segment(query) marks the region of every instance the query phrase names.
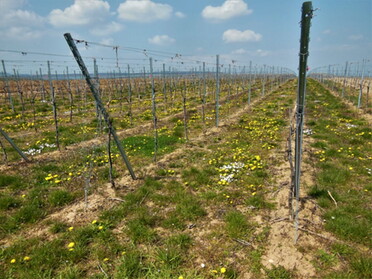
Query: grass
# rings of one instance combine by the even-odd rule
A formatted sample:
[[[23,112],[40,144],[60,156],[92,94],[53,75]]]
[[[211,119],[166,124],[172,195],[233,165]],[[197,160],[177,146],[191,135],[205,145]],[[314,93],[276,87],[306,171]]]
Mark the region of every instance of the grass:
[[[2,237],[14,232],[20,235],[30,228],[45,227],[48,237],[12,241],[0,254],[0,278],[107,278],[98,265],[112,278],[183,278],[187,279],[240,278],[249,270],[256,278],[299,278],[297,271],[278,266],[267,269],[262,263],[270,232],[270,225],[266,223],[275,205],[269,198],[276,184],[275,169],[283,159],[277,155],[287,135],[287,123],[288,109],[292,107],[294,94],[294,83],[290,83],[259,102],[237,122],[220,128],[219,133],[206,138],[202,143],[184,145],[182,117],[177,116],[171,121],[166,120],[167,113],[161,111],[162,126],[159,130],[159,161],[154,170],[143,170],[151,161],[154,149],[153,135],[146,130],[126,138],[123,143],[136,172],[148,178],[117,185],[115,192],[118,200],[107,199],[104,205],[105,211],[88,211],[89,218],[77,221],[43,220],[43,218],[82,197],[82,193],[89,166],[91,166],[91,193],[106,193],[103,187],[107,182],[107,160],[105,144],[82,149],[58,160],[51,158],[24,168],[24,178],[8,173],[0,187],[0,224]],[[366,122],[357,119],[340,106],[312,83],[309,87],[309,120],[316,139],[310,148],[323,153],[311,154],[310,160],[317,171],[316,182],[309,193],[325,209],[326,228],[342,240],[352,244],[367,245],[368,240],[365,228],[369,225],[371,216],[367,213],[369,196],[372,186],[366,183],[368,161],[366,143],[370,138]],[[368,278],[371,268],[370,258],[356,247],[329,244],[326,248],[314,251],[316,258],[314,265],[319,267],[318,275],[325,279],[333,275],[324,270],[342,262],[342,270],[334,271],[334,278]],[[200,134],[203,126],[197,109],[188,118],[191,138]],[[152,119],[145,99],[143,111],[133,106],[134,128],[144,118]],[[114,146],[115,178],[126,175],[125,165],[116,158],[117,150]],[[230,112],[245,103],[246,95],[230,99]],[[168,112],[178,110],[182,104],[175,93],[173,107],[169,96]],[[179,147],[177,157],[163,158],[167,154]],[[241,245],[235,239],[249,241],[253,247]],[[206,110],[210,128],[214,114]],[[327,192],[331,191],[338,204],[337,209]],[[74,130],[63,123],[66,136]],[[227,104],[223,103],[220,111],[227,115]],[[346,123],[359,126],[348,130]],[[57,179],[47,180],[49,175],[58,175]],[[263,225],[256,223],[257,217],[262,217]],[[326,98],[317,104],[312,100]],[[75,243],[70,252],[69,243]],[[25,262],[25,255],[31,258]],[[90,121],[93,127],[97,123]]]
[[[339,100],[317,84],[311,80],[309,88],[310,93],[309,96],[309,121],[313,124],[314,134],[317,138],[322,137],[323,141],[311,145],[317,149],[325,150],[323,157],[313,156],[313,160],[318,169],[316,177],[316,186],[310,190],[309,194],[318,199],[319,204],[328,210],[324,216],[327,221],[326,228],[342,238],[347,240],[365,244],[369,242],[366,230],[364,229],[371,221],[371,215],[367,209],[368,205],[371,200],[369,193],[365,190],[368,184],[367,177],[364,172],[368,165],[369,157],[368,139],[371,134],[371,130],[367,122],[352,115]],[[333,208],[334,206],[327,195],[329,189],[338,202],[338,208]],[[319,118],[321,114],[322,121],[313,121],[314,117]],[[321,103],[311,103],[314,99],[321,100]],[[338,109],[336,114],[332,109]]]
[[[226,231],[228,235],[232,238],[245,238],[250,235],[250,233],[252,229],[252,227],[248,222],[245,215],[237,211],[231,211],[226,214],[225,218],[226,226]]]
[[[327,274],[324,278],[367,278],[372,274],[371,257],[364,252],[352,247],[354,243],[361,245],[370,245],[370,233],[367,228],[371,227],[372,216],[369,208],[372,200],[369,190],[370,186],[368,170],[370,163],[371,156],[369,143],[372,131],[368,122],[354,114],[343,103],[314,81],[309,81],[308,120],[313,131],[312,137],[316,139],[312,147],[317,151],[311,154],[312,164],[316,167],[315,184],[308,192],[310,196],[316,199],[318,203],[324,210],[325,228],[344,241],[351,244],[351,247],[340,244],[333,245],[333,253],[318,250],[316,257],[316,266],[321,270],[329,268],[339,261],[343,262],[342,271]],[[337,202],[337,208],[327,192],[330,191]],[[319,101],[314,104],[314,100]]]

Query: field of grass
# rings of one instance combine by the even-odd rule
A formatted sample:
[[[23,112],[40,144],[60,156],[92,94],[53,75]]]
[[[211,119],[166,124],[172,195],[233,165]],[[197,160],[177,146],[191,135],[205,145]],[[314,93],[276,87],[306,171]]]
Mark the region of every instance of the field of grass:
[[[288,204],[280,202],[280,196],[285,196],[290,184],[289,167],[286,154],[286,145],[292,112],[296,98],[296,80],[290,80],[280,85],[273,76],[263,95],[261,80],[256,80],[252,89],[252,104],[247,106],[247,88],[242,80],[234,80],[235,87],[227,80],[222,81],[220,126],[215,128],[213,89],[211,83],[203,121],[200,94],[192,80],[176,89],[166,102],[165,95],[159,94],[158,162],[153,162],[154,144],[150,96],[148,92],[131,104],[131,115],[127,114],[129,105],[120,105],[120,96],[111,96],[110,113],[138,179],[132,181],[114,144],[112,150],[114,188],[110,183],[106,137],[104,132],[99,131],[93,103],[89,102],[75,113],[71,122],[68,114],[60,114],[62,149],[59,153],[54,145],[43,147],[40,155],[34,155],[31,163],[20,163],[16,153],[6,146],[7,164],[1,165],[0,184],[0,278],[225,278],[369,278],[372,273],[372,258],[370,252],[372,215],[371,122],[346,105],[315,80],[308,79],[303,168],[305,177],[301,199],[304,209],[300,213],[301,232],[298,244],[293,244],[293,229],[278,236],[273,224],[292,226],[292,221],[288,216]],[[42,144],[54,144],[54,135],[51,108],[39,102],[37,108],[39,114],[34,119],[31,104],[23,115],[9,113],[9,108],[2,106],[0,123],[23,150],[39,149]],[[283,253],[283,261],[278,261],[270,252],[278,238]],[[182,89],[187,91],[186,118],[183,114]],[[68,102],[60,99],[61,112],[68,109]],[[292,257],[293,250],[297,256],[293,259],[295,265],[284,259]],[[315,212],[310,220],[308,211]],[[187,126],[188,138],[184,137]],[[160,80],[157,85],[161,93]]]

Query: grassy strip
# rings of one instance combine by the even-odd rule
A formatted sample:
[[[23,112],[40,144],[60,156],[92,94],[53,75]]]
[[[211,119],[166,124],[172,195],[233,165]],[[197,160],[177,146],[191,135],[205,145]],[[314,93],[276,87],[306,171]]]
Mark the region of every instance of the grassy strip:
[[[308,86],[307,125],[311,130],[313,141],[312,146],[314,150],[310,157],[311,163],[315,168],[315,184],[309,192],[310,196],[317,199],[318,204],[324,209],[325,228],[340,238],[348,242],[352,245],[357,244],[367,247],[371,244],[370,233],[371,233],[372,215],[371,206],[372,202],[371,193],[372,189],[371,176],[371,162],[372,158],[371,149],[372,129],[368,122],[354,113],[343,103],[317,82],[310,80]],[[342,272],[330,275],[326,278],[366,278],[372,274],[372,258],[359,249],[341,245],[334,245],[331,249],[331,257],[337,258],[342,262],[346,263]],[[335,204],[329,193],[333,196],[337,203]]]

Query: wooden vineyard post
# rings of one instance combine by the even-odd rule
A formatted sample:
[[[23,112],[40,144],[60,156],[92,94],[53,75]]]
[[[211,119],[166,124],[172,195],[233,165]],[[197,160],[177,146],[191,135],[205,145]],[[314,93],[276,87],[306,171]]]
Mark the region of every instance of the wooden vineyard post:
[[[362,93],[363,89],[364,73],[366,61],[364,58],[362,62],[361,78],[359,86],[359,90],[358,101],[357,108],[359,109],[361,107]]]
[[[219,70],[219,55],[216,55],[216,88],[215,105],[215,113],[216,123],[216,127],[218,127],[219,123],[219,99],[220,87]]]
[[[167,90],[166,85],[166,76],[165,67],[165,63],[163,63],[163,90],[164,103],[165,111],[167,111],[167,101],[166,88]]]
[[[13,69],[15,81],[16,81],[17,89],[21,103],[22,113],[22,118],[24,118],[25,108],[25,106],[23,96],[23,92],[22,87],[19,81],[19,76],[16,70],[14,69]]]
[[[248,97],[248,105],[252,104],[251,103],[251,96],[252,80],[252,61],[250,61],[249,66],[249,82]]]
[[[300,47],[299,60],[299,70],[298,91],[296,113],[295,154],[294,187],[294,195],[296,199],[296,209],[294,218],[295,230],[295,235],[294,240],[297,244],[298,234],[298,219],[299,207],[300,185],[301,166],[302,152],[302,143],[304,118],[306,87],[306,82],[307,60],[309,53],[309,36],[310,30],[311,20],[313,13],[312,3],[310,2],[304,2],[302,6],[301,33]]]
[[[203,81],[203,87],[202,104],[202,116],[204,131],[205,129],[205,112],[206,96],[206,84],[205,67],[205,62],[203,62],[203,77],[202,75]]]
[[[67,65],[66,69],[66,73],[68,89],[70,105],[70,122],[72,122],[73,112],[73,96],[71,88],[71,84],[69,74],[69,70]]]
[[[156,97],[154,80],[153,71],[153,61],[151,57],[149,58],[150,68],[151,85],[152,91],[152,112],[153,116],[154,132],[154,159],[155,163],[157,161],[158,141],[157,121],[156,108]]]
[[[128,63],[127,67],[128,71],[128,95],[129,109],[130,125],[131,127],[133,123],[132,108],[132,90],[131,81],[130,70],[130,66]]]
[[[5,64],[4,60],[2,60],[2,64],[4,77],[5,81],[5,91],[8,95],[9,104],[10,104],[13,114],[15,111],[13,102],[11,92],[7,75]]]
[[[344,74],[343,84],[342,93],[342,98],[344,98],[345,94],[346,82],[348,70],[348,61],[346,61],[345,69]]]
[[[53,110],[53,114],[55,126],[56,136],[56,145],[58,149],[59,150],[60,150],[59,139],[58,119],[57,114],[57,110],[55,98],[55,94],[51,76],[50,61],[47,61],[48,69],[48,77],[50,86],[51,94],[51,99]]]
[[[100,98],[96,84],[92,80],[90,75],[83,61],[70,33],[65,33],[64,36],[82,72],[97,104],[111,134],[126,165],[128,169],[133,180],[136,179],[135,173],[134,172],[129,161],[120,141],[117,135],[114,127],[111,123],[110,117],[103,105]]]
[[[97,90],[98,96],[100,98],[101,98],[100,85],[98,73],[98,68],[95,57],[93,60],[94,73],[94,77]],[[102,131],[102,118],[100,110],[97,103],[96,104],[96,113],[98,126],[97,129],[97,135],[99,135]]]
[[[185,142],[188,143],[188,134],[187,117],[187,110],[186,106],[187,98],[187,93],[186,82],[184,79],[184,84],[183,91],[181,88],[183,103],[183,116],[184,128],[185,138]]]

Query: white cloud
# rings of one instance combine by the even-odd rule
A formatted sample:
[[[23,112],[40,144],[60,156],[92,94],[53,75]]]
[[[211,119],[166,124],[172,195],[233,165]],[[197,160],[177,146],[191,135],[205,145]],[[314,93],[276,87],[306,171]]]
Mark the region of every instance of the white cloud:
[[[261,57],[264,57],[270,55],[271,52],[270,51],[266,51],[261,49],[257,49],[259,50],[256,50],[256,54]]]
[[[91,33],[96,36],[106,36],[111,34],[116,33],[122,30],[124,26],[119,23],[112,21],[112,22],[102,26],[96,27],[90,30]]]
[[[350,40],[356,41],[359,40],[363,39],[363,35],[359,34],[354,34],[356,35],[351,35],[347,38]]]
[[[233,51],[232,50],[232,54],[240,54],[238,55],[242,54],[246,54],[247,52],[245,49],[241,48]]]
[[[18,9],[19,8],[23,6],[25,2],[24,0],[1,0],[0,7],[0,14],[5,14],[10,10]]]
[[[40,26],[41,26],[44,21],[44,18],[31,11],[23,10],[18,10],[12,10],[8,11],[5,15],[0,18],[0,24],[3,26],[23,26],[28,27],[35,26],[33,27]]]
[[[239,49],[237,49],[231,52],[231,54],[236,55],[244,55],[264,57],[269,55],[272,53],[269,51],[264,50],[260,49],[255,50],[257,51],[252,51],[241,48]]]
[[[156,45],[163,46],[169,45],[174,43],[176,41],[175,39],[170,37],[167,35],[157,35],[152,38],[150,38],[148,39],[149,43]]]
[[[0,0],[0,36],[7,39],[17,41],[25,41],[40,38],[43,34],[43,24],[45,23],[45,19],[32,11],[24,10],[22,8],[26,1],[20,0]]]
[[[106,17],[110,15],[110,6],[108,2],[100,0],[75,0],[73,4],[63,10],[57,9],[52,10],[49,15],[49,20],[51,24],[57,27],[65,26],[82,25],[87,25],[96,22],[102,22]]]
[[[186,16],[184,13],[180,12],[176,12],[175,15],[176,17],[181,18],[185,18]]]
[[[228,29],[230,30],[226,30],[223,34],[223,40],[228,43],[239,42],[256,42],[261,40],[262,39],[262,35],[251,30],[239,31],[241,30],[232,29]]]
[[[152,2],[151,0],[127,0],[120,4],[118,10],[118,17],[123,20],[133,21],[140,22],[149,22],[157,20],[164,20],[170,18],[174,9],[170,5]]]
[[[242,0],[227,0],[220,6],[208,6],[204,8],[202,12],[202,16],[207,19],[214,20],[225,20],[234,17],[251,14],[252,10],[248,9],[248,5]]]
[[[1,30],[0,28],[0,36],[5,37],[12,40],[21,41],[25,41],[33,39],[37,39],[41,37],[43,33],[40,31],[26,26],[20,27],[22,26],[13,26],[6,30]]]

